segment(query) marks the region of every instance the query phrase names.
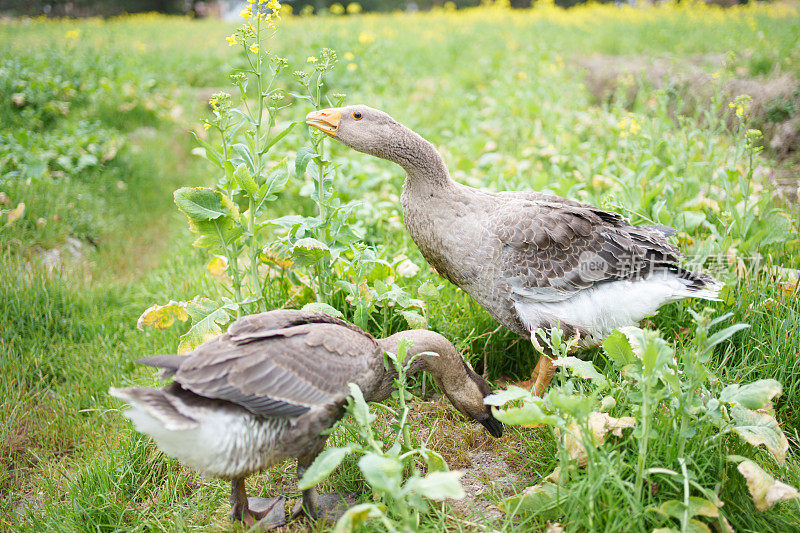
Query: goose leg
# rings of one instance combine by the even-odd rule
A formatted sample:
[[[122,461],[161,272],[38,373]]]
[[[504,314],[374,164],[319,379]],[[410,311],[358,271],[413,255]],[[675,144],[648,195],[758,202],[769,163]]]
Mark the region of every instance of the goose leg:
[[[266,530],[281,526],[286,523],[284,512],[285,497],[281,496],[274,498],[265,498],[247,497],[244,482],[245,477],[232,479],[231,496],[231,517],[233,521],[239,521],[251,528],[255,528],[259,530]]]
[[[532,375],[533,385],[533,393],[538,396],[542,396],[549,385],[555,373],[555,368],[551,358],[545,354],[541,354]]]
[[[294,519],[304,515],[314,520],[321,518],[334,522],[338,520],[350,506],[355,505],[356,501],[355,495],[336,493],[319,494],[315,486],[303,491],[302,502],[294,507],[291,519]],[[313,462],[324,446],[324,440],[318,448],[307,454],[298,458],[297,476],[300,480],[308,468]]]

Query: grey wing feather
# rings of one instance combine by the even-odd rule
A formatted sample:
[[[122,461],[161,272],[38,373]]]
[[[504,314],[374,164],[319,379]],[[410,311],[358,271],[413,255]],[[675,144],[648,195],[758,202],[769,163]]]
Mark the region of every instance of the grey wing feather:
[[[491,229],[502,243],[501,260],[504,274],[519,297],[529,300],[554,302],[568,298],[578,291],[599,282],[632,278],[645,274],[655,267],[674,269],[682,256],[676,247],[665,240],[671,229],[665,226],[633,226],[621,215],[584,204],[537,193],[526,193],[520,197],[506,195],[490,219]]]
[[[259,415],[276,417],[295,416],[315,407],[343,402],[349,392],[347,383],[360,380],[370,371],[371,363],[379,359],[381,351],[376,341],[358,328],[327,315],[279,311],[281,316],[252,315],[233,324],[227,333],[205,343],[185,357],[176,356],[181,360],[173,378],[181,386],[201,396],[233,402]],[[159,363],[174,364],[172,359],[158,359]]]

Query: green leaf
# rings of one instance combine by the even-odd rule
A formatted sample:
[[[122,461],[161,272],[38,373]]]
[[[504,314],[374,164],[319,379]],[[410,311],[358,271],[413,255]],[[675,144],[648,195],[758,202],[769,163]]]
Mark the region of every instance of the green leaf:
[[[449,467],[443,457],[438,453],[432,450],[424,449],[418,449],[419,454],[423,460],[425,462],[429,472],[439,471],[444,472],[449,471]]]
[[[522,407],[508,408],[500,411],[496,407],[492,407],[492,411],[496,419],[508,425],[520,425],[529,426],[541,424],[557,426],[562,420],[557,416],[545,414],[538,403],[530,402],[525,402]]]
[[[763,445],[773,454],[780,464],[784,463],[789,444],[787,439],[774,417],[766,413],[753,411],[736,404],[729,410],[734,424],[733,430],[744,440],[755,447]]]
[[[724,341],[739,331],[750,327],[750,324],[740,323],[729,326],[722,330],[718,331],[709,337],[706,344],[707,348],[710,348]]]
[[[331,253],[329,247],[324,243],[316,239],[310,237],[306,237],[295,242],[291,251],[292,257],[300,266],[308,266],[316,263],[321,259],[325,257],[330,257]]]
[[[299,177],[303,176],[309,163],[315,158],[320,156],[314,152],[312,148],[304,146],[297,151],[295,162],[295,175]]]
[[[183,354],[188,353],[201,344],[221,334],[221,327],[229,323],[232,318],[228,311],[232,305],[228,302],[215,302],[206,298],[198,298],[187,303],[185,308],[192,320],[192,326],[180,339],[180,343],[178,347],[178,353]]]
[[[266,144],[261,153],[262,155],[269,151],[270,148],[289,134],[296,125],[300,123],[296,121],[291,123],[274,137]]]
[[[347,446],[343,447],[330,447],[326,449],[316,457],[314,461],[306,471],[298,484],[298,489],[305,490],[315,486],[328,477],[328,475],[336,469],[345,457],[353,451],[353,446]]]
[[[207,221],[231,214],[231,206],[229,201],[225,202],[228,198],[223,199],[223,194],[211,188],[201,187],[193,188],[186,187],[178,189],[174,193],[174,201],[177,207],[192,221]]]
[[[379,504],[366,503],[354,506],[348,509],[338,520],[333,530],[333,533],[351,533],[368,520],[382,517],[386,509],[385,505]]]
[[[403,463],[393,456],[386,456],[370,452],[361,457],[358,464],[367,482],[371,485],[373,489],[396,496],[400,495],[403,469]]]
[[[719,516],[719,511],[717,506],[712,502],[707,499],[691,496],[688,505],[688,517],[702,516],[714,518]],[[656,510],[663,515],[675,518],[680,520],[684,516],[684,512],[687,508],[682,501],[676,500],[668,500],[661,504]]]
[[[561,517],[564,513],[559,509],[567,500],[568,493],[557,485],[547,482],[529,487],[521,493],[501,501],[498,507],[506,513],[526,514],[534,514],[546,520],[555,520]]]
[[[350,395],[349,408],[356,421],[360,426],[365,427],[369,426],[376,416],[371,413],[368,406],[358,385],[349,382]]]
[[[239,186],[247,192],[251,197],[255,197],[258,193],[258,187],[251,173],[246,164],[243,163],[237,166],[233,174]]]
[[[405,310],[401,312],[402,316],[406,319],[409,327],[413,329],[425,329],[428,327],[428,323],[425,317],[415,311],[409,310]]]
[[[254,158],[249,147],[242,143],[238,143],[233,145],[232,144],[232,148],[240,155],[247,165],[251,173],[255,171],[255,167]]]
[[[425,300],[437,300],[441,298],[440,292],[443,287],[443,285],[438,286],[428,281],[419,286],[418,292],[419,296]]]
[[[338,318],[344,318],[344,315],[338,310],[332,306],[328,304],[321,302],[312,302],[303,306],[301,310],[306,312],[323,313]]]
[[[726,403],[737,403],[748,409],[762,409],[766,407],[774,397],[781,394],[782,388],[780,383],[773,379],[763,379],[745,385],[741,385],[734,384],[726,386],[720,393],[719,400]]]
[[[429,499],[440,501],[448,498],[455,499],[463,499],[465,495],[463,488],[459,480],[464,473],[460,471],[449,471],[447,472],[431,472],[422,478],[418,477],[411,478],[406,484],[406,489],[410,492],[414,492]]]
[[[552,365],[558,367],[565,367],[571,369],[574,374],[581,378],[590,380],[602,385],[606,382],[606,378],[596,370],[593,364],[589,361],[585,361],[573,356],[569,356],[565,357],[560,357],[553,360]]]
[[[484,404],[498,407],[512,401],[531,397],[530,391],[514,385],[509,385],[506,389],[489,395],[484,398]]]
[[[195,132],[191,132],[197,142],[201,144],[202,148],[198,149],[201,155],[208,160],[220,168],[223,168],[223,162],[222,157],[210,144],[203,140],[199,138]],[[195,154],[195,149],[191,151]]]
[[[636,361],[636,357],[625,334],[619,330],[615,330],[612,334],[607,337],[603,343],[604,350],[611,360],[619,366],[624,366]]]

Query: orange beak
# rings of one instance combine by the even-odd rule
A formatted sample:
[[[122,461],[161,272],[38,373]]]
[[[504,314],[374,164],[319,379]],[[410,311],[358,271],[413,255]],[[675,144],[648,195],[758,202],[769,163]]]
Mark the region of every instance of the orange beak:
[[[306,122],[307,124],[316,128],[332,137],[336,137],[336,133],[338,130],[341,117],[341,110],[329,108],[317,111],[313,111],[306,116]]]

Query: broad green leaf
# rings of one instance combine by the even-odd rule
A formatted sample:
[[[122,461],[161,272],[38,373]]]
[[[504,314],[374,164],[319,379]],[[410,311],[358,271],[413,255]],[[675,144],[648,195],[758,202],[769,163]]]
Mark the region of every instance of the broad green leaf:
[[[287,165],[287,160],[284,159],[268,171],[258,192],[259,196],[262,196],[262,202],[274,199],[276,194],[282,191],[286,186],[289,179],[289,175]]]
[[[720,393],[719,400],[726,403],[737,403],[748,409],[752,410],[765,408],[771,401],[776,396],[781,394],[782,388],[780,383],[773,379],[763,379],[745,385],[741,385],[734,384],[726,386]]]
[[[428,281],[419,286],[418,293],[420,297],[426,300],[437,300],[441,298],[440,291],[444,285],[438,286]]]
[[[301,310],[307,312],[323,313],[338,318],[344,318],[344,315],[338,310],[332,306],[328,304],[321,302],[312,302],[303,306]]]
[[[603,341],[604,350],[611,360],[615,362],[619,366],[624,366],[635,361],[636,357],[626,336],[623,332],[616,330]]]
[[[413,329],[424,329],[428,327],[428,323],[425,317],[415,311],[409,310],[405,310],[401,312],[402,316],[406,319],[409,327]]]
[[[513,385],[509,385],[506,389],[489,395],[484,398],[484,405],[490,405],[499,407],[511,401],[518,400],[524,398],[529,398],[531,395],[529,391],[520,387]]]
[[[227,302],[219,303],[206,298],[199,298],[186,303],[185,308],[192,320],[192,326],[180,339],[180,343],[178,347],[178,354],[188,353],[201,344],[221,334],[221,327],[229,323],[232,318],[228,311],[230,306]]]
[[[744,460],[737,467],[738,471],[744,476],[749,491],[757,510],[763,512],[770,508],[779,501],[791,500],[800,497],[797,489],[784,483],[780,482],[760,468],[757,464],[749,460]]]
[[[371,413],[368,406],[358,385],[349,382],[348,386],[350,390],[350,410],[359,425],[363,427],[369,426],[376,416]]]
[[[291,252],[292,256],[296,263],[302,266],[308,266],[314,264],[321,259],[326,257],[330,257],[331,253],[329,247],[324,243],[316,239],[309,237],[297,240],[294,244]]]
[[[401,487],[403,468],[403,464],[396,457],[380,455],[373,452],[369,452],[361,457],[358,464],[367,482],[376,490],[394,495],[400,495]]]
[[[734,424],[733,430],[743,439],[754,446],[764,445],[775,457],[780,464],[784,464],[789,445],[788,441],[774,417],[766,413],[750,410],[735,404],[729,411]]]
[[[213,220],[224,216],[233,214],[232,203],[220,192],[210,188],[204,187],[185,187],[179,189],[174,192],[174,201],[176,205],[190,220],[199,222]]]
[[[346,456],[354,450],[350,445],[343,447],[330,447],[326,449],[316,457],[314,461],[306,471],[298,484],[298,489],[303,490],[308,489],[315,486],[328,477],[329,474],[335,470]]]
[[[432,472],[421,478],[418,477],[410,479],[406,484],[406,489],[421,495],[429,499],[441,501],[448,498],[453,499],[463,499],[465,495],[463,488],[459,480],[464,473],[460,471],[450,471],[446,472]]]
[[[419,454],[426,464],[429,472],[439,471],[444,472],[449,471],[449,467],[443,457],[438,453],[432,450],[423,449],[419,449]]]
[[[249,147],[241,143],[237,143],[231,146],[241,157],[245,162],[249,168],[250,172],[255,172],[255,167],[254,158]]]
[[[560,367],[565,367],[571,369],[573,373],[579,377],[596,382],[601,385],[606,382],[606,378],[596,370],[593,364],[589,361],[585,361],[573,356],[569,356],[565,357],[561,357],[553,360],[553,366]]]
[[[562,421],[559,417],[552,415],[545,414],[538,403],[530,402],[525,402],[522,407],[509,408],[500,410],[495,407],[491,408],[496,419],[508,425],[530,426],[542,424],[549,425],[557,425]]]
[[[252,197],[256,197],[259,191],[256,183],[251,172],[245,163],[243,163],[237,166],[233,174],[239,186],[244,190]]]
[[[386,509],[385,505],[379,504],[366,503],[354,506],[348,509],[338,520],[333,530],[333,533],[351,533],[368,520],[381,517]]]
[[[165,329],[173,325],[175,319],[185,322],[189,317],[185,309],[186,303],[171,301],[167,304],[162,306],[158,305],[153,305],[142,313],[137,322],[137,328],[142,331],[146,325],[160,329]]]
[[[688,517],[692,518],[696,516],[702,516],[714,518],[719,516],[719,511],[717,506],[712,502],[703,498],[690,496],[688,506]],[[668,500],[660,505],[656,510],[663,515],[679,519],[681,520],[687,507],[682,501],[676,500]]]
[[[295,172],[296,176],[300,177],[304,175],[308,165],[314,158],[319,156],[310,147],[304,146],[297,151],[295,162]]]
[[[526,488],[522,493],[503,500],[498,506],[503,512],[527,515],[534,514],[546,520],[554,520],[560,518],[563,513],[558,508],[566,502],[568,494],[564,489],[553,483],[547,482]]]

